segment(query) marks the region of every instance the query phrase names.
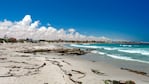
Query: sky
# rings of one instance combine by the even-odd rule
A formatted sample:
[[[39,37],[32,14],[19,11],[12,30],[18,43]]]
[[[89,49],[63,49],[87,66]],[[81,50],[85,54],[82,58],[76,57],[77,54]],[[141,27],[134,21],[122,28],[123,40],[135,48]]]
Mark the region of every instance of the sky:
[[[38,23],[36,26],[37,29],[34,29],[34,31],[38,31],[38,30],[43,28],[43,25],[46,31],[48,30],[49,26],[56,30],[57,34],[62,29],[65,33],[66,34],[62,36],[58,36],[60,37],[67,38],[65,37],[72,38],[81,39],[85,37],[87,37],[86,39],[92,38],[97,39],[102,37],[109,38],[113,40],[121,40],[142,41],[149,41],[149,37],[148,39],[149,33],[149,1],[147,0],[1,0],[0,5],[0,13],[1,31],[0,29],[1,35],[7,32],[7,34],[11,32],[11,33],[15,33],[11,31],[8,27],[9,27],[15,30],[15,26],[16,26],[22,27],[23,20],[27,15],[28,19],[28,23],[24,28],[29,27],[35,22]],[[2,29],[3,25],[6,24],[7,21],[11,23],[11,25],[7,25],[7,29]],[[23,31],[23,28],[19,30],[19,32]],[[25,35],[25,31],[24,33],[21,35]],[[74,30],[70,32],[69,30]],[[31,34],[34,35],[38,35],[36,34]],[[8,19],[5,21],[3,20]],[[51,31],[50,34],[48,35],[51,35]]]

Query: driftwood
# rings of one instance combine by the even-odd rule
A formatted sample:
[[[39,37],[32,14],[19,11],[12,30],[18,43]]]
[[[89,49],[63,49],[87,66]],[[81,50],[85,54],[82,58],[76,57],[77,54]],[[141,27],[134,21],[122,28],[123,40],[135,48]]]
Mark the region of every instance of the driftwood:
[[[103,73],[97,70],[93,69],[90,70],[95,74],[100,75],[104,75],[106,73]]]
[[[123,81],[111,80],[104,80],[104,84],[137,84],[135,82],[131,80]]]
[[[134,70],[126,68],[121,68],[121,70],[125,70],[138,74],[143,75],[149,77],[149,75],[145,72]]]
[[[64,60],[62,60],[62,62],[67,64],[70,65],[72,65],[70,63]]]
[[[82,74],[82,76],[77,79],[79,79],[83,78],[87,75],[85,73],[77,70],[72,70],[73,72],[77,72],[78,74]]]

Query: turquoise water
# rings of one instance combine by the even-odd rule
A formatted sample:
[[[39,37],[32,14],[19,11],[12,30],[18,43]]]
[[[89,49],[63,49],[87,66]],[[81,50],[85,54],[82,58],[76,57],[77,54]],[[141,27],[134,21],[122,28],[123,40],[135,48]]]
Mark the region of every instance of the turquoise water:
[[[134,45],[130,44],[132,45],[120,44],[72,44],[69,46],[74,47],[85,49],[94,49],[90,52],[95,53],[100,55],[98,56],[106,56],[114,59],[121,60],[133,61],[138,62],[149,64],[149,45],[145,45],[141,44],[140,45],[132,44]]]

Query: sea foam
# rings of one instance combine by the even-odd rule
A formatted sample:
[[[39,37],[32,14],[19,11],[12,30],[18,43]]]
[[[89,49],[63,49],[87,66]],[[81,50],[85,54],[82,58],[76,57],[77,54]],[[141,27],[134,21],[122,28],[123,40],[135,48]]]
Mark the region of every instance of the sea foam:
[[[128,53],[132,53],[144,55],[148,55],[149,57],[149,51],[141,50],[134,50],[130,49],[128,50],[119,50],[117,51]]]

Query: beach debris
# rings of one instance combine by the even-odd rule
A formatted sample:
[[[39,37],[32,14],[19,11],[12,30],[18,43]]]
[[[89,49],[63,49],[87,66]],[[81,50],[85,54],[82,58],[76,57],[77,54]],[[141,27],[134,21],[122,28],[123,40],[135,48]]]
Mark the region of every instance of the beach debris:
[[[97,61],[94,60],[89,60],[94,63],[95,62]]]
[[[104,80],[104,84],[136,84],[134,81],[130,80],[125,81],[119,80],[121,81],[113,80]]]
[[[21,57],[29,57],[29,55],[21,55]]]
[[[63,65],[61,65],[59,61],[52,61],[52,64],[57,65],[59,67],[63,67]]]
[[[50,58],[53,59],[64,59],[62,58]]]
[[[0,60],[7,60],[7,58],[0,58]]]
[[[104,75],[106,73],[103,73],[97,70],[93,69],[91,69],[92,72],[98,75]]]
[[[121,68],[121,70],[126,70],[130,72],[131,72],[142,75],[149,77],[149,75],[145,72],[134,70],[126,68]]]
[[[70,80],[75,84],[82,84],[82,82],[80,81],[75,80],[71,77],[74,76],[70,73],[69,73],[65,75],[68,75]]]
[[[21,62],[13,60],[7,60],[5,61],[0,61],[0,63],[10,63],[8,62],[12,63],[16,63],[27,64],[28,65],[30,63],[26,62],[23,62],[25,61]]]
[[[45,83],[43,84],[47,84],[49,83]]]
[[[35,65],[24,62],[13,61],[11,61],[13,60],[9,61],[10,62],[12,62],[17,64],[20,63],[18,64],[22,63],[25,65],[19,66],[18,66],[14,64],[15,65],[4,66],[4,68],[7,68],[5,69],[9,71],[6,71],[6,73],[0,75],[0,77],[18,77],[32,75],[38,74],[41,68],[42,68],[47,65],[45,64],[47,63],[43,63],[42,65],[33,64]],[[23,70],[25,72],[20,72]]]
[[[11,73],[12,70],[11,69],[7,72],[8,73],[4,75],[0,75],[0,77],[11,77],[15,75]]]
[[[21,66],[17,66],[16,65],[12,66],[7,66],[4,68],[21,68]]]
[[[136,84],[134,81],[130,80],[125,82],[127,83],[125,84]]]
[[[46,64],[45,62],[40,66],[36,68],[38,69],[42,68],[47,65]]]
[[[72,78],[73,74],[63,68],[63,64],[62,66],[61,62],[55,60],[51,60],[47,59],[46,61],[49,61],[53,64],[59,67],[62,72],[67,76],[68,76],[69,80],[73,82],[75,84],[82,84],[82,82],[77,80],[75,80]],[[75,70],[71,70],[72,72],[76,72],[80,74],[85,74],[83,72]],[[84,75],[78,78],[79,79],[84,77],[84,76]],[[64,76],[63,75],[63,77],[64,77]]]
[[[45,53],[51,52],[56,53],[60,53],[64,55],[65,54],[78,55],[83,55],[87,53],[88,52],[83,51],[85,50],[78,49],[72,48],[74,49],[69,48],[71,49],[63,48],[59,48],[61,49],[39,49],[31,50],[17,51],[18,52],[27,53],[31,53],[35,54],[39,52],[47,52]]]
[[[64,60],[62,60],[62,62],[67,64],[70,65],[72,65],[70,63]]]
[[[24,62],[21,62],[13,60],[10,60],[6,62],[18,63],[26,64],[30,64],[29,63],[22,61]]]
[[[41,66],[35,67],[26,67],[23,69],[39,69],[47,65],[45,64],[47,63],[43,63]]]
[[[97,61],[93,61],[91,62],[95,62]]]
[[[73,72],[77,72],[78,74],[82,74],[82,76],[77,78],[79,79],[83,78],[87,75],[85,73],[77,70],[70,70]]]
[[[104,83],[107,84],[111,84],[112,81],[110,80],[104,80]]]

